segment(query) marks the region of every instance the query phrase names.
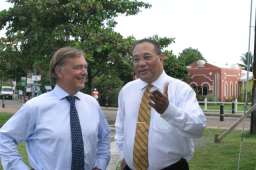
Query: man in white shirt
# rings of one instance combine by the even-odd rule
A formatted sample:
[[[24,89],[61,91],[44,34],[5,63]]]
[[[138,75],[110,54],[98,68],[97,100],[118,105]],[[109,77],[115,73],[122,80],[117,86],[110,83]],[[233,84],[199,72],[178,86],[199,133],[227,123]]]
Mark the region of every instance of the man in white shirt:
[[[121,168],[127,170],[131,169],[135,170],[135,161],[134,157],[135,147],[135,137],[137,136],[136,129],[139,123],[138,118],[140,107],[141,99],[148,84],[152,85],[149,104],[151,108],[150,113],[150,121],[148,131],[148,142],[147,149],[148,155],[145,159],[148,163],[147,168],[136,168],[142,170],[146,169],[153,170],[187,170],[189,169],[187,161],[191,159],[194,151],[194,146],[193,139],[201,137],[203,130],[206,125],[206,118],[199,105],[198,104],[195,93],[189,85],[182,81],[171,77],[166,74],[163,68],[164,57],[157,43],[148,39],[144,39],[139,41],[134,45],[132,50],[134,69],[137,79],[126,84],[121,90],[118,97],[118,110],[115,124],[116,128],[116,133],[115,138],[121,157]]]
[[[69,47],[65,47],[56,51],[50,62],[50,73],[52,81],[56,83],[55,88],[51,91],[34,98],[26,102],[4,125],[0,130],[0,155],[3,168],[6,170],[16,169],[17,170],[29,170],[31,168],[38,170],[105,170],[108,164],[110,157],[110,131],[104,115],[96,99],[79,91],[84,88],[87,72],[87,64],[83,52],[77,49]],[[22,158],[17,150],[17,143],[25,142],[29,160],[30,167],[23,162]]]

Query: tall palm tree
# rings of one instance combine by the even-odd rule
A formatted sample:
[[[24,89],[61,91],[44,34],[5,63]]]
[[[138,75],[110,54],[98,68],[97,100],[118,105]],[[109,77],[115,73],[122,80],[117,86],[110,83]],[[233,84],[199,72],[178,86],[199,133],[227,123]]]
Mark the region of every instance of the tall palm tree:
[[[242,62],[243,63],[238,64],[245,70],[247,70],[248,67],[250,72],[251,71],[252,71],[253,66],[252,68],[253,60],[253,56],[251,52],[247,52],[241,56],[240,57],[240,58]]]

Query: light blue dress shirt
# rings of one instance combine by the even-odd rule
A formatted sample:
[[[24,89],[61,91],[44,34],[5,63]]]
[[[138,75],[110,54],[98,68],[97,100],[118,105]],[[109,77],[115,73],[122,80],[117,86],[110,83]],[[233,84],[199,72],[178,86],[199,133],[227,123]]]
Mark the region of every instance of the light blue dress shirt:
[[[30,169],[23,161],[17,150],[17,144],[21,142],[25,142],[29,160],[31,167],[37,170],[71,170],[71,164],[72,155],[71,146],[70,117],[70,104],[65,98],[68,94],[63,89],[56,85],[54,89],[51,91],[34,98],[25,103],[4,125],[0,130],[0,155],[2,164],[4,169],[9,170],[13,169],[18,170],[25,170]],[[83,136],[85,157],[84,161],[85,165],[84,170],[90,170],[96,166],[101,169],[105,170],[110,159],[110,131],[104,115],[97,101],[92,97],[81,92],[75,94],[79,99],[75,101],[80,121]]]
[[[149,170],[153,170],[162,169],[178,161],[179,159],[184,158],[188,160],[191,159],[194,151],[194,144],[193,139],[201,136],[206,124],[206,118],[197,101],[195,93],[189,85],[177,79],[170,77],[164,71],[155,82],[152,83],[153,86],[152,91],[157,89],[163,93],[163,88],[165,83],[169,81],[168,92],[169,106],[162,115],[161,115],[151,108],[151,115],[148,146],[149,162]],[[133,160],[133,150],[136,128],[136,124],[141,100],[147,83],[139,79],[137,79],[127,84],[121,89],[118,100],[118,110],[115,124],[116,128],[116,134],[115,139],[122,158],[125,158],[126,162],[130,168],[134,169]]]

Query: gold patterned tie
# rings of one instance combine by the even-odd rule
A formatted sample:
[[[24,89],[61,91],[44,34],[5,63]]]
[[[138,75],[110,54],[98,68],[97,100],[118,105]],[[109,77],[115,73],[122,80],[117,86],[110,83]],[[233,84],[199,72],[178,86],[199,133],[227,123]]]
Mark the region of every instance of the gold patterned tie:
[[[150,107],[149,103],[150,89],[152,86],[153,85],[148,85],[145,90],[142,98],[138,115],[137,125],[136,126],[136,131],[134,147],[133,154],[133,159],[135,170],[146,170],[148,167],[148,135],[150,119]]]

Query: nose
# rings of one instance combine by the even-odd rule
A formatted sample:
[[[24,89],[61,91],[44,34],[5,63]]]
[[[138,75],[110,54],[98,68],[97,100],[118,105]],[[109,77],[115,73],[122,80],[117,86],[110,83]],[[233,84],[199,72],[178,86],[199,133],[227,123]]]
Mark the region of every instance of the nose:
[[[146,64],[145,60],[144,59],[140,59],[137,64],[137,65],[141,67],[141,66],[145,66]]]
[[[80,71],[81,71],[81,74],[86,75],[88,74],[87,67],[82,67]]]

